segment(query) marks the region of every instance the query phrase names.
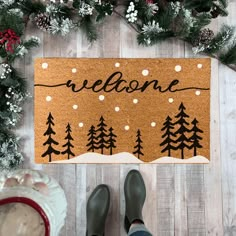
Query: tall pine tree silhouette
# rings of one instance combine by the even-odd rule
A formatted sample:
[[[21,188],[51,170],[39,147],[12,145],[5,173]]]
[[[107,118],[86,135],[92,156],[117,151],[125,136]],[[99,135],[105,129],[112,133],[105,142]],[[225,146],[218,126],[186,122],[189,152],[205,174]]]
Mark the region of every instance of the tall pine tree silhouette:
[[[67,158],[70,159],[70,156],[73,156],[74,158],[75,155],[72,151],[71,149],[74,148],[74,147],[71,142],[72,141],[74,140],[71,135],[71,131],[72,132],[70,124],[68,123],[67,127],[66,125],[66,130],[67,136],[66,134],[65,140],[67,140],[67,142],[61,147],[66,147],[66,149],[62,152],[60,153],[64,155],[67,154]]]
[[[108,145],[107,138],[108,137],[106,127],[108,126],[105,123],[105,121],[103,117],[104,116],[101,116],[100,121],[100,123],[98,125],[98,130],[97,128],[96,133],[98,133],[97,137],[96,137],[98,141],[98,147],[101,151],[101,154],[105,153],[104,152],[104,148],[107,148],[107,143]]]
[[[136,153],[139,160],[141,158],[139,157],[144,155],[142,151],[143,147],[142,146],[143,141],[141,139],[141,132],[138,128],[137,133],[136,138],[137,136],[136,142],[136,146],[134,147],[135,151],[134,150],[133,154],[136,155]]]
[[[112,153],[113,148],[116,148],[115,142],[116,144],[116,139],[114,139],[118,137],[113,133],[114,128],[113,130],[112,126],[109,130],[108,139],[108,147],[110,150],[110,155],[112,155],[113,151]]]
[[[163,124],[164,127],[160,130],[165,132],[162,136],[162,138],[165,140],[159,145],[161,146],[165,146],[161,152],[162,153],[168,151],[168,156],[171,156],[171,150],[176,150],[176,147],[171,144],[176,143],[176,141],[172,138],[176,137],[176,133],[175,135],[172,131],[174,129],[174,125],[171,121],[173,120],[168,116],[167,116],[166,120]]]
[[[197,154],[197,148],[201,148],[203,147],[199,142],[199,140],[202,140],[202,137],[199,136],[198,133],[203,133],[203,131],[197,127],[198,122],[199,123],[196,118],[190,123],[193,125],[193,129],[192,127],[191,132],[193,132],[193,135],[189,138],[192,143],[191,148],[191,149],[193,148],[194,150],[193,155],[196,156]]]
[[[184,149],[186,148],[190,149],[190,139],[185,135],[191,131],[186,127],[190,124],[185,120],[190,116],[185,113],[186,108],[184,106],[182,102],[179,107],[179,111],[180,111],[175,117],[178,119],[174,124],[179,126],[178,130],[173,134],[178,135],[179,135],[178,139],[175,141],[179,144],[178,145],[176,148],[181,150],[181,158],[184,159]]]
[[[94,152],[96,148],[97,149],[98,149],[97,144],[96,131],[94,126],[92,125],[89,130],[89,132],[87,136],[88,136],[88,144],[86,145],[88,148],[87,152],[88,151],[90,151]]]
[[[61,152],[55,149],[54,149],[52,145],[58,145],[59,143],[55,141],[51,136],[56,134],[52,127],[53,126],[55,125],[53,121],[54,119],[51,113],[52,112],[50,112],[47,119],[46,125],[48,125],[48,127],[45,133],[44,132],[44,136],[48,136],[48,137],[47,141],[43,143],[44,146],[48,145],[48,147],[46,151],[41,155],[43,157],[48,156],[49,158],[49,162],[53,161],[52,160],[52,154],[59,155],[60,153]]]

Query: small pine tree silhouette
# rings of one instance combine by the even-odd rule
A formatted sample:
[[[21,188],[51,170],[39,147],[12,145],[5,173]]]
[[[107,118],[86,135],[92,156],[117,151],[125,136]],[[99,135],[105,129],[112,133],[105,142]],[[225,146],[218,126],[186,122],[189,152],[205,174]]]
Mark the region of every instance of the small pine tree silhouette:
[[[67,142],[61,147],[66,147],[65,151],[64,151],[60,153],[64,155],[67,154],[67,158],[70,159],[70,156],[73,156],[74,158],[75,154],[71,151],[71,148],[75,148],[74,147],[71,142],[72,141],[74,140],[71,135],[71,131],[72,132],[70,124],[68,123],[67,127],[66,125],[66,130],[67,136],[66,134],[65,140],[67,140]]]
[[[44,132],[44,136],[48,136],[48,137],[47,141],[43,143],[44,147],[45,145],[49,145],[48,146],[47,150],[40,156],[44,157],[48,155],[49,157],[49,162],[53,161],[52,160],[52,154],[59,155],[60,153],[61,152],[55,149],[54,149],[52,145],[58,145],[59,143],[55,141],[51,136],[56,134],[52,127],[53,126],[55,125],[53,121],[54,119],[51,113],[52,112],[50,112],[47,119],[46,125],[48,125],[48,127],[45,133]]]
[[[175,141],[180,144],[175,148],[181,150],[181,158],[184,159],[184,148],[186,148],[190,149],[189,143],[190,141],[188,137],[187,139],[186,133],[189,133],[190,131],[186,126],[190,125],[189,124],[186,120],[189,116],[183,111],[186,110],[186,109],[183,104],[182,102],[179,107],[179,111],[181,111],[175,116],[178,120],[173,124],[175,125],[179,125],[179,129],[173,134],[178,135],[179,135],[178,139]]]
[[[116,143],[116,139],[114,139],[118,137],[113,133],[114,128],[113,130],[112,126],[109,130],[108,139],[109,137],[108,142],[108,147],[110,150],[110,155],[112,155],[112,152],[113,148],[116,148],[115,141]]]
[[[201,148],[203,147],[199,142],[199,140],[202,140],[202,137],[199,136],[198,133],[203,133],[203,131],[197,127],[198,122],[199,123],[196,119],[196,118],[190,123],[193,124],[193,129],[192,127],[191,132],[193,132],[193,135],[189,138],[192,143],[193,141],[193,143],[190,148],[192,149],[193,148],[194,150],[193,155],[196,156],[197,154],[197,148]]]
[[[88,140],[89,143],[85,146],[89,147],[87,151],[91,151],[94,152],[96,148],[97,149],[98,149],[97,144],[96,131],[94,126],[92,125],[90,128],[89,132],[87,136],[89,137]]]
[[[163,153],[167,151],[168,151],[168,156],[171,156],[171,150],[176,150],[176,147],[171,144],[177,142],[172,138],[177,136],[171,130],[175,129],[174,128],[174,123],[170,122],[173,120],[168,116],[167,116],[166,120],[163,124],[164,127],[160,130],[165,132],[162,136],[162,137],[164,140],[160,145],[160,146],[164,146],[165,145],[164,149],[160,152]]]
[[[96,131],[98,134],[96,138],[97,138],[98,142],[98,149],[101,149],[101,154],[105,153],[104,152],[104,148],[107,148],[107,144],[108,144],[107,140],[108,134],[107,136],[107,131],[105,127],[107,127],[106,123],[105,125],[105,121],[103,117],[104,116],[101,116],[100,121],[100,123],[98,125],[98,129]]]
[[[144,155],[142,151],[143,147],[142,146],[143,141],[141,139],[141,132],[138,128],[137,133],[136,138],[137,136],[136,143],[137,143],[135,147],[134,146],[135,151],[132,153],[135,155],[137,154],[139,160],[141,155],[143,156]]]

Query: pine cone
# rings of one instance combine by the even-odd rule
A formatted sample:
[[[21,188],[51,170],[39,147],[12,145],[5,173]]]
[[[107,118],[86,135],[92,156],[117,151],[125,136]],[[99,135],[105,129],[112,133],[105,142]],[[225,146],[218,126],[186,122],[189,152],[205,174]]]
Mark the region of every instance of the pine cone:
[[[45,13],[40,13],[36,15],[34,19],[35,22],[38,28],[45,31],[49,30],[50,24],[50,17]]]
[[[197,39],[195,40],[193,44],[194,44],[194,46],[204,45],[205,46],[209,45],[212,40],[214,36],[214,32],[208,28],[201,30],[199,34]]]

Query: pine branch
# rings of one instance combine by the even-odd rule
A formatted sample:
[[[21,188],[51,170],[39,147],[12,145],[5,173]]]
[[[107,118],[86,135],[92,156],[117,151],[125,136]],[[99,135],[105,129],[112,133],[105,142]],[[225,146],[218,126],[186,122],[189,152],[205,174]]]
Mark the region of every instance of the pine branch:
[[[185,0],[184,2],[184,6],[189,9],[201,9],[203,11],[209,11],[212,5],[212,2],[214,1],[210,0]]]
[[[109,3],[103,3],[101,4],[95,4],[95,8],[97,12],[96,22],[100,22],[104,20],[106,17],[106,16],[110,15],[108,16],[112,15],[113,10],[113,6]]]
[[[213,39],[206,50],[207,52],[212,54],[215,53],[219,52],[225,45],[227,45],[232,38],[234,34],[234,27],[229,26],[227,25],[223,25],[220,30],[220,31]]]
[[[171,5],[172,4],[168,4],[164,9],[160,9],[156,15],[157,16],[153,19],[159,23],[160,27],[164,28],[165,29],[170,29],[172,24],[173,20],[176,19],[176,14],[175,16],[174,10]]]
[[[218,0],[221,5],[225,8],[227,8],[228,4],[228,0]]]
[[[90,16],[85,16],[82,20],[80,26],[85,33],[87,37],[88,41],[92,42],[96,40],[98,36],[97,33],[96,29],[92,21]]]
[[[23,41],[23,46],[28,50],[32,49],[34,47],[38,47],[40,43],[39,39],[35,37],[31,37],[30,39],[24,42]]]
[[[24,55],[28,53],[28,51],[34,47],[38,47],[40,42],[38,38],[36,37],[31,37],[30,39],[22,42],[17,46],[12,54],[7,55],[7,62],[11,64],[12,63],[16,60],[15,59],[23,57]]]
[[[20,153],[19,148],[19,138],[18,138],[12,133],[7,130],[3,129],[1,129],[0,136],[0,171],[2,174],[2,171],[11,170],[17,168],[23,161],[23,155]]]
[[[19,75],[19,74],[14,68],[10,68],[12,69],[12,71],[10,75],[7,79],[2,81],[1,84],[2,85],[6,87],[10,87],[16,89],[24,94],[25,92],[26,94],[27,88],[27,84],[25,79]]]
[[[45,4],[44,4],[40,1],[25,0],[23,1],[18,1],[17,5],[22,9],[25,15],[32,15],[30,14],[34,13],[36,14],[40,12],[44,12],[46,11],[46,7]]]
[[[147,34],[142,33],[138,34],[137,38],[138,44],[142,45],[149,46],[153,45],[165,40],[174,36],[173,32],[169,31],[165,31],[167,32],[154,33],[156,32],[151,32]]]
[[[7,12],[3,10],[1,10],[0,13],[0,31],[2,31],[6,29],[10,29],[14,30],[14,31],[18,36],[22,36],[24,33],[25,28],[24,26],[24,22],[22,18],[18,15]]]
[[[236,38],[235,38],[232,44],[223,52],[219,55],[219,60],[224,64],[233,66],[234,69],[236,66]]]
[[[211,20],[211,18],[210,14],[206,13],[200,13],[198,14],[197,14],[193,23],[193,25],[194,26],[190,27],[190,33],[188,37],[191,38],[192,43],[195,40],[199,33],[202,28],[210,24]]]
[[[160,10],[159,3],[153,3],[147,4],[146,0],[140,0],[136,2],[135,3],[135,10],[139,11],[138,12],[137,15],[139,19],[142,19],[143,23],[147,23],[149,21],[153,19],[154,15],[156,15],[157,11],[160,12]]]
[[[72,5],[75,9],[79,9],[80,5],[80,0],[73,0],[73,4]]]
[[[5,59],[7,57],[7,53],[4,47],[0,47],[0,58]]]

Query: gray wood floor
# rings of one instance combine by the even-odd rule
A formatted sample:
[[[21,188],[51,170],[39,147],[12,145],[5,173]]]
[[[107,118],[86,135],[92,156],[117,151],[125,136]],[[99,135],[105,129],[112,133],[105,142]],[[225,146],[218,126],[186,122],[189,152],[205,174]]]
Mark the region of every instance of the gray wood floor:
[[[33,99],[25,105],[25,113],[22,126],[18,132],[25,140],[24,152],[26,157],[25,167],[41,169],[57,179],[65,190],[68,202],[68,214],[65,226],[61,232],[61,236],[85,236],[86,222],[86,200],[93,189],[97,184],[104,183],[110,185],[112,194],[112,203],[107,222],[106,235],[113,236],[126,235],[123,226],[124,206],[123,185],[125,176],[130,169],[139,169],[144,177],[147,188],[147,198],[144,209],[144,217],[146,225],[152,232],[154,236],[201,236],[205,235],[232,236],[236,235],[236,73],[213,60],[212,81],[212,100],[214,104],[211,111],[212,123],[211,129],[212,139],[211,161],[209,165],[108,165],[35,165],[33,161],[34,153],[33,101]],[[171,40],[149,48],[144,48],[137,45],[135,34],[127,25],[116,16],[112,16],[99,30],[100,37],[98,41],[92,45],[87,42],[85,37],[81,32],[75,33],[66,38],[54,37],[42,33],[29,26],[27,36],[38,35],[42,41],[42,46],[34,51],[33,55],[29,55],[23,63],[17,64],[28,78],[30,90],[33,94],[33,58],[38,57],[146,57],[152,58],[165,57],[194,57],[189,46],[177,41]],[[236,0],[231,0],[229,9],[230,13],[229,18],[223,18],[213,23],[212,28],[217,29],[224,22],[236,25]],[[217,118],[220,113],[220,119]]]

